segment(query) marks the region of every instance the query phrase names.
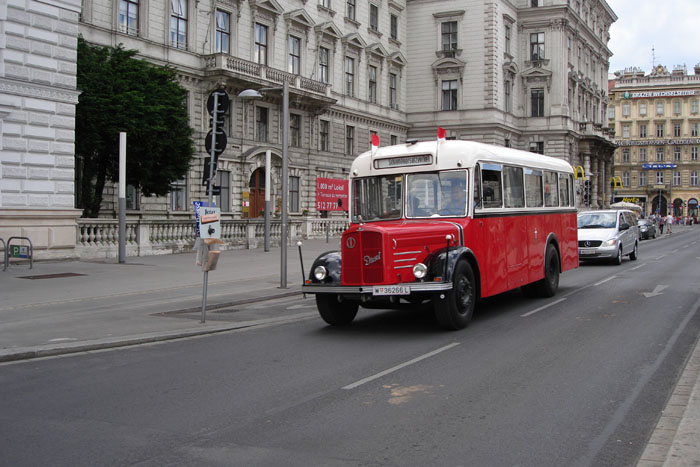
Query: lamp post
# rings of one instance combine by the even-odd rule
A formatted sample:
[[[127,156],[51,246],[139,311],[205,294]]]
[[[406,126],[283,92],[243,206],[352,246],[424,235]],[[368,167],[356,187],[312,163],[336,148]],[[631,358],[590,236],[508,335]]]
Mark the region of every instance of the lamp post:
[[[287,288],[287,260],[288,214],[288,158],[289,120],[289,86],[288,81],[284,80],[282,88],[263,88],[259,90],[247,89],[240,92],[238,96],[243,99],[254,98],[262,98],[261,92],[272,91],[282,91],[282,108],[283,120],[282,124],[283,128],[282,143],[282,176],[281,237],[280,281],[280,288]],[[266,202],[265,217],[265,226],[266,242],[269,242],[269,209]],[[267,166],[266,171],[271,170]],[[266,185],[266,190],[270,188]]]

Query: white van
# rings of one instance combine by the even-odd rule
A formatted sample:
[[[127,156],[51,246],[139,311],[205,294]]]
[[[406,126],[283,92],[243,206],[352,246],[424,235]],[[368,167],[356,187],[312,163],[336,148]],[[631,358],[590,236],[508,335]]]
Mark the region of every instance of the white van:
[[[622,261],[623,256],[629,256],[631,260],[637,260],[638,253],[639,228],[637,224],[637,216],[633,211],[623,209],[619,210],[604,210],[580,212],[578,216],[578,236],[579,260],[608,259],[619,265]]]

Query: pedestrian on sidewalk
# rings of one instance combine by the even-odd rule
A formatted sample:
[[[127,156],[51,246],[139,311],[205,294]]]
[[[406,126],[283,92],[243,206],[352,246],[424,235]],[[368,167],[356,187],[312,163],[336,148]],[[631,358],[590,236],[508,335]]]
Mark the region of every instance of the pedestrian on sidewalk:
[[[659,231],[660,235],[663,235],[665,221],[665,217],[661,217],[661,216],[657,214],[657,219]]]
[[[670,212],[666,218],[667,233],[670,234],[672,233],[672,225],[674,221],[674,219]]]

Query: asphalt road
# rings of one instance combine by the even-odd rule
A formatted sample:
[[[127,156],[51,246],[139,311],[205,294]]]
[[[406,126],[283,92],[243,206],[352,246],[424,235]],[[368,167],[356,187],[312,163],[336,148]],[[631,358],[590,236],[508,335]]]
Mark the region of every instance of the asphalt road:
[[[428,311],[361,311],[353,325],[345,328],[329,328],[315,313],[313,298],[292,297],[221,311],[225,313],[288,313],[300,316],[296,321],[159,344],[0,365],[0,465],[273,466],[634,466],[700,333],[700,295],[696,287],[700,271],[700,229],[640,243],[640,260],[625,259],[622,265],[586,264],[562,275],[558,294],[550,299],[525,299],[517,290],[482,302],[470,327],[459,332],[441,332]],[[189,319],[178,315],[162,319]]]

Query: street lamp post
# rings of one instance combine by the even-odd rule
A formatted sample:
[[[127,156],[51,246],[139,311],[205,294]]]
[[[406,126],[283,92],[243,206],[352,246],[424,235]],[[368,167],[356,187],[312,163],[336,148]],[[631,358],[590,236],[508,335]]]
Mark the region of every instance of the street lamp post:
[[[288,152],[289,126],[289,86],[288,81],[284,80],[282,88],[264,88],[259,90],[247,89],[240,92],[239,97],[244,99],[249,98],[262,98],[261,92],[272,91],[282,91],[282,113],[283,119],[282,124],[283,128],[282,143],[282,181],[281,220],[282,224],[281,228],[281,247],[280,270],[280,288],[287,288],[287,253],[288,231]],[[269,210],[267,206],[265,210],[266,226],[266,236],[269,235],[269,217]],[[266,167],[266,171],[270,171],[270,167]],[[265,190],[269,190],[268,185]]]

